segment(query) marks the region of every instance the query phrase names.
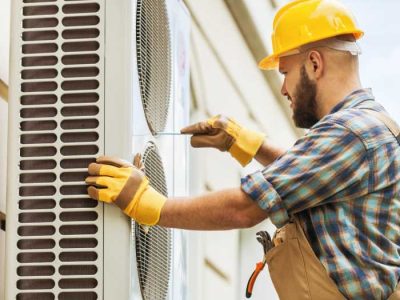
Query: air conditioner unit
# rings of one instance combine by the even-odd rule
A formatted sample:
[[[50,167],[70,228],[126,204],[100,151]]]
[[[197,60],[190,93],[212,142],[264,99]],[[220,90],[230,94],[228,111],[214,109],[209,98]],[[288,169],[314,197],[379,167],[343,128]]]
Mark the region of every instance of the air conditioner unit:
[[[188,122],[188,55],[190,18],[181,0],[24,0],[12,2],[11,29],[7,206],[6,251],[6,284],[5,299],[31,300],[36,299],[88,300],[95,299],[186,299],[186,247],[184,234],[180,231],[154,226],[146,232],[117,208],[88,198],[84,181],[88,164],[104,153],[131,160],[136,152],[141,152],[145,172],[154,188],[168,196],[181,196],[187,193],[187,144],[184,137],[174,134]]]

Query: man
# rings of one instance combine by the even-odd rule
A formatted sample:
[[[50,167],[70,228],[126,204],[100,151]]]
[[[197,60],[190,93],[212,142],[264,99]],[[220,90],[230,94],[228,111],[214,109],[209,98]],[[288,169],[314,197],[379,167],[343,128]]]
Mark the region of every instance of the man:
[[[102,157],[89,166],[88,193],[94,199],[117,204],[124,212],[141,224],[200,230],[244,228],[254,226],[268,217],[279,228],[274,239],[275,247],[268,252],[266,257],[274,285],[281,299],[315,299],[319,300],[350,299],[400,299],[400,289],[394,293],[400,277],[400,143],[398,126],[389,119],[382,106],[375,102],[371,90],[361,88],[358,66],[359,48],[355,41],[363,35],[349,11],[335,0],[296,0],[279,9],[274,21],[273,41],[274,53],[259,63],[262,69],[278,68],[284,77],[281,93],[290,101],[295,125],[309,129],[306,135],[298,140],[290,150],[284,150],[274,146],[259,133],[248,130],[227,117],[219,116],[184,128],[181,132],[193,134],[191,144],[195,147],[212,147],[228,152],[244,166],[253,158],[263,164],[265,168],[242,179],[241,186],[200,196],[181,199],[165,198],[149,186],[147,179],[141,171],[130,164],[115,158]]]

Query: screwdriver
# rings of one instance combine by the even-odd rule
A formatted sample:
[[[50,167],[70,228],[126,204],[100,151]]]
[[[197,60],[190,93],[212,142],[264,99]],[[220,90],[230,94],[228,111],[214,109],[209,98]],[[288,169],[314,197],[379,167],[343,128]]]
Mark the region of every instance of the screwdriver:
[[[156,136],[159,135],[174,135],[178,136],[180,135],[184,136],[182,135],[190,135],[186,133],[174,132],[159,132],[155,134]]]

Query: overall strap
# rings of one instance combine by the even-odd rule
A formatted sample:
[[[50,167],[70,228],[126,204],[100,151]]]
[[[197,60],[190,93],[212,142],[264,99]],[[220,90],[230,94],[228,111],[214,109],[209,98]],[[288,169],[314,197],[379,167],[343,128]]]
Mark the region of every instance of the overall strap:
[[[400,127],[396,124],[392,118],[387,115],[387,113],[383,112],[379,112],[374,110],[370,108],[361,108],[371,115],[378,119],[386,125],[386,126],[391,132],[395,137],[399,145],[400,145]]]

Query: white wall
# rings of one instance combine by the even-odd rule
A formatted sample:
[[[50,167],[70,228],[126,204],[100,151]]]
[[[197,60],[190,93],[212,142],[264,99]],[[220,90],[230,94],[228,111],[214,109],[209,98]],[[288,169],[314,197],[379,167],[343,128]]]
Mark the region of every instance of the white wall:
[[[245,126],[265,132],[270,139],[283,146],[290,146],[296,138],[290,119],[284,112],[281,105],[274,96],[268,83],[257,65],[227,6],[223,0],[188,0],[186,2],[192,15],[192,55],[191,59],[193,104],[191,122],[199,121],[219,113],[233,117]],[[244,299],[247,281],[255,266],[262,258],[262,248],[255,238],[255,234],[258,230],[267,229],[272,233],[274,229],[273,225],[267,221],[254,228],[240,231],[206,232],[191,234],[191,244],[195,251],[189,253],[189,265],[191,277],[189,281],[189,294],[191,300],[210,299]],[[226,153],[222,153],[216,150],[191,149],[191,190],[192,195],[207,191],[239,186],[241,176],[259,168],[258,164],[254,163],[244,169]],[[257,24],[264,22],[260,32],[272,22],[273,10],[268,1],[248,0],[248,7]],[[265,268],[256,283],[252,299],[278,299]]]

